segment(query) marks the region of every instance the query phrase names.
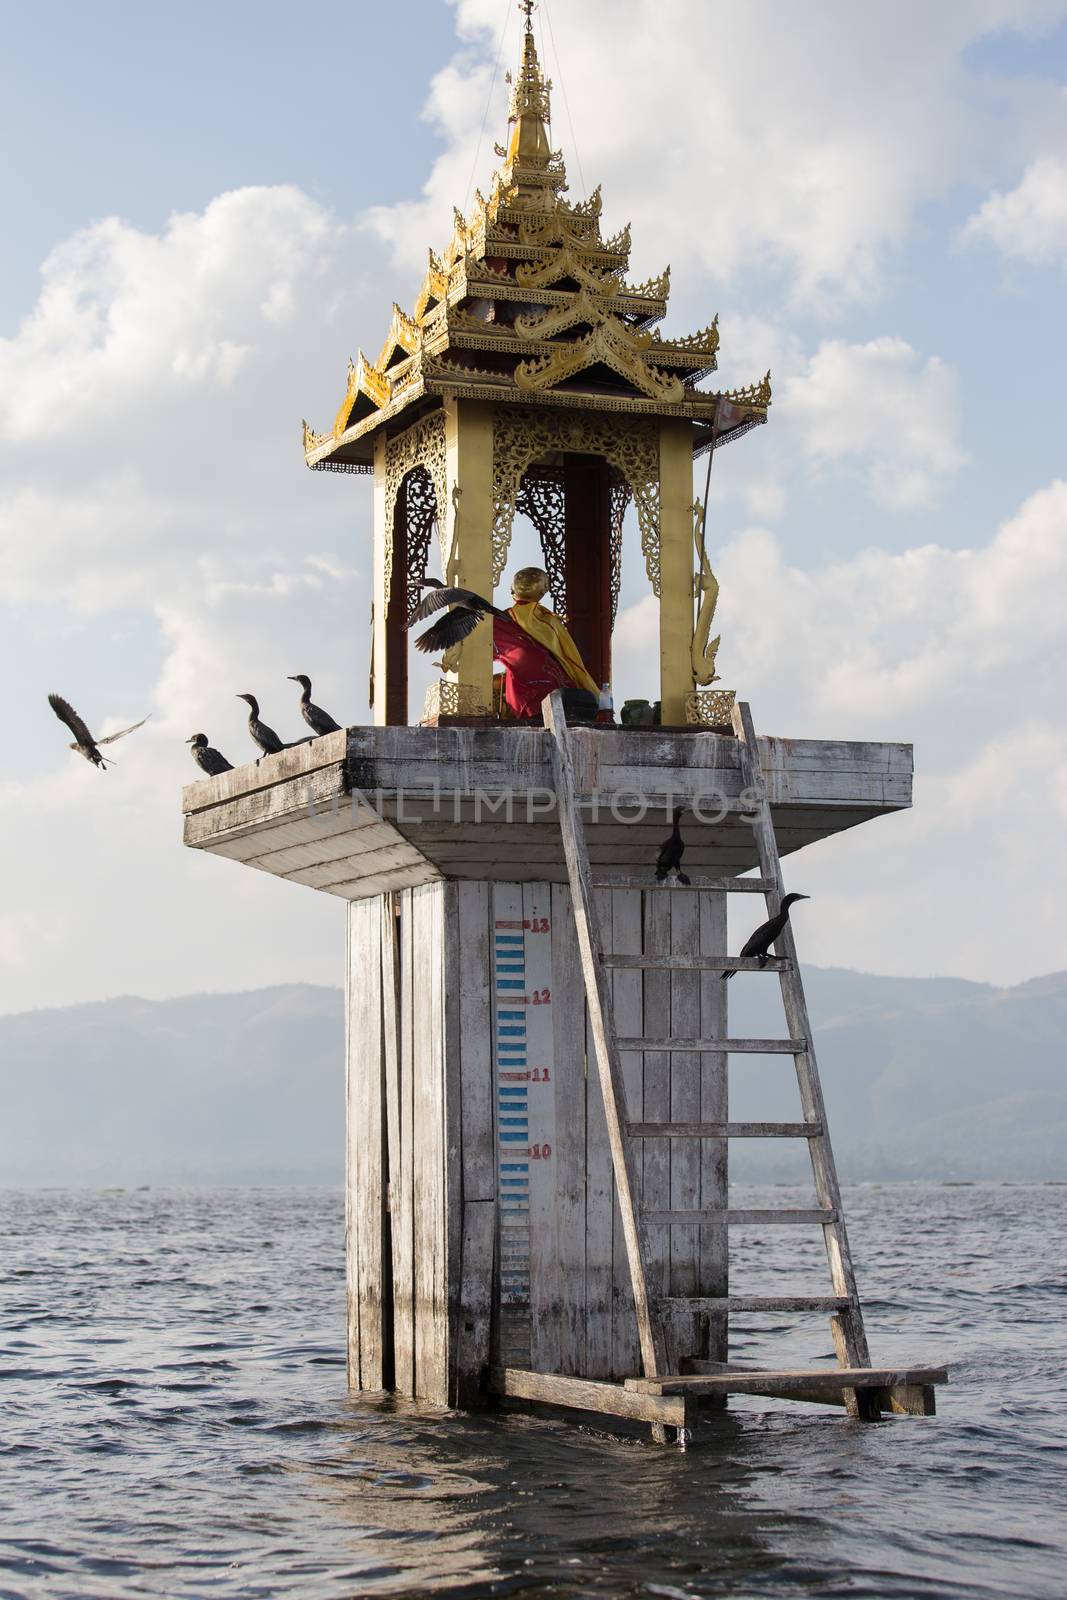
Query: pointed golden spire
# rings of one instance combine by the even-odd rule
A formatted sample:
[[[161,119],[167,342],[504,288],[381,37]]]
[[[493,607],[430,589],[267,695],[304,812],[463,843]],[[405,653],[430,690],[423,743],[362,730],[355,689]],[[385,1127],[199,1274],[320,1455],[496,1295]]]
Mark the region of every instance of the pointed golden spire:
[[[551,120],[550,97],[551,81],[545,79],[538,59],[532,24],[533,0],[520,0],[520,8],[525,16],[522,58],[517,77],[507,74],[506,80],[511,87],[509,102],[509,123],[511,127],[507,151],[507,164],[526,167],[546,165],[552,153],[546,126]]]

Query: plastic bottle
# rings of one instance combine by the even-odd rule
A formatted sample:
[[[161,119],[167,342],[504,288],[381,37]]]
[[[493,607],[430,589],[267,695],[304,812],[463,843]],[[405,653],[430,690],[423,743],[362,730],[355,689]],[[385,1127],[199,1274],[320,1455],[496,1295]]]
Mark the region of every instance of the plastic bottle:
[[[597,719],[598,724],[614,725],[613,697],[610,683],[606,682],[601,687],[598,704]]]

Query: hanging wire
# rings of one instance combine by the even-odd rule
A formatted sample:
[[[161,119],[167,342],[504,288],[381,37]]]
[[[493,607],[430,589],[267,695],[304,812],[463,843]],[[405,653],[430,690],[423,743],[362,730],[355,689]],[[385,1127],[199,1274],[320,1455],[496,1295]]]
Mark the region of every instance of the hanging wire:
[[[485,107],[465,194],[463,212],[465,217],[468,209],[492,101],[493,94],[498,77],[505,39],[508,29],[511,13],[512,0],[504,0],[504,19],[499,36],[495,60],[489,84]]]
[[[554,34],[548,0],[540,0],[540,6],[544,13],[556,66],[556,75],[558,79],[566,113],[572,148],[575,156],[583,198],[588,198],[588,194],[572,117],[559,53]]]

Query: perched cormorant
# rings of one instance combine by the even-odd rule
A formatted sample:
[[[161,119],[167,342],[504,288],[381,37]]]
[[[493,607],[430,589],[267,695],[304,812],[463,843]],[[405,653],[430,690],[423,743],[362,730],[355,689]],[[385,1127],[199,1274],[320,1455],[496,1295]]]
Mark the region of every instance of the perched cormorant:
[[[192,746],[191,754],[200,768],[209,775],[217,775],[234,768],[217,750],[209,746],[207,737],[203,732],[192,735],[186,742]]]
[[[670,874],[674,873],[680,883],[689,886],[690,878],[681,871],[680,864],[686,846],[680,831],[680,821],[687,807],[681,807],[674,810],[672,832],[661,848],[657,859],[656,876],[657,881],[664,881]]]
[[[758,958],[761,966],[765,965],[772,947],[787,924],[791,905],[797,901],[810,898],[804,894],[790,893],[783,898],[779,912],[775,916],[759,926],[748,939],[742,948],[740,954],[742,958]],[[725,982],[734,975],[734,970],[722,972],[722,978]]]
[[[246,701],[250,708],[248,723],[249,731],[253,739],[265,754],[277,753],[287,748],[276,732],[260,720],[258,702],[254,694],[242,693],[235,696]]]
[[[97,746],[114,742],[143,725],[147,717],[120,731],[95,740],[84,721],[67,701],[57,694],[49,693],[48,702],[57,716],[74,735],[75,741],[69,748],[77,751],[88,761],[102,769],[113,763],[105,761]]]
[[[301,715],[317,737],[332,732],[341,731],[339,726],[329,714],[311,702],[311,680],[306,674],[289,675],[291,681],[296,681],[301,685],[302,691],[300,702]]]
[[[485,615],[499,617],[507,615],[487,600],[470,590],[446,586],[434,579],[427,579],[423,585],[431,590],[420,602],[413,615],[410,626],[446,606],[453,608],[446,615],[414,641],[417,649],[425,653],[433,653],[451,648],[470,635]]]

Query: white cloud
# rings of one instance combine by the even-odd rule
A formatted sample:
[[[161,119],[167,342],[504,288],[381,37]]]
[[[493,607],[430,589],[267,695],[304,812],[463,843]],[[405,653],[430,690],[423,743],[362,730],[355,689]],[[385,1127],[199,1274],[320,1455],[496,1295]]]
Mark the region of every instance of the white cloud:
[[[1028,84],[1028,109],[1006,125],[986,81],[967,71],[962,58],[969,44],[999,28],[1041,30],[1067,13],[1060,0],[938,0],[935,23],[928,0],[857,6],[849,0],[813,0],[801,7],[756,0],[740,8],[675,0],[587,0],[551,11],[559,62],[547,35],[541,46],[544,63],[556,82],[554,142],[564,145],[573,192],[581,187],[578,156],[587,187],[602,181],[609,224],[633,219],[637,277],[673,262],[679,314],[703,316],[706,283],[731,284],[769,269],[784,275],[792,298],[832,309],[835,297],[870,294],[882,281],[886,256],[908,233],[917,207],[941,195],[992,155],[1023,154],[1031,125],[1055,94],[1054,85]],[[382,209],[374,220],[416,271],[430,242],[439,248],[449,233],[452,205],[463,203],[486,96],[488,59],[495,51],[501,23],[499,0],[457,0],[458,25],[472,47],[463,51],[435,78],[428,113],[447,143],[418,203]],[[503,85],[496,84],[474,180],[484,186],[493,165],[490,148],[506,116]],[[509,65],[517,50],[517,14],[503,48]],[[706,89],[686,67],[697,61],[712,75]],[[561,89],[566,85],[574,127],[572,140]]]
[[[788,566],[773,535],[751,528],[725,547],[716,567],[722,587],[716,626],[724,634],[718,662],[725,684],[751,700],[758,728],[793,736],[915,742],[916,810],[817,846],[787,870],[819,891],[805,952],[809,959],[896,973],[946,973],[1008,982],[1067,965],[1067,937],[1057,908],[1067,893],[1067,860],[1059,844],[1067,819],[1067,748],[1063,735],[1067,674],[1062,653],[1067,617],[1067,483],[1057,481],[1029,498],[987,543],[954,552],[932,545],[895,554],[876,548],[814,571]],[[620,695],[646,693],[656,665],[657,604],[648,598],[621,615],[616,639]]]
[[[993,192],[965,225],[965,239],[989,241],[1008,257],[1036,265],[1067,264],[1067,156],[1043,155],[1027,167],[1019,184],[1009,192]]]
[[[883,336],[859,345],[836,340],[821,343],[804,370],[786,379],[781,396],[781,418],[799,433],[806,458],[812,465],[850,463],[863,472],[873,498],[888,507],[902,509],[930,504],[940,482],[967,459],[959,445],[960,412],[954,372],[935,356],[924,361],[903,339]]]
[[[201,727],[236,761],[250,753],[237,690],[252,688],[283,735],[300,732],[289,672],[309,671],[321,703],[350,721],[365,715],[370,499],[366,480],[305,472],[299,449],[300,415],[323,427],[339,403],[348,353],[381,346],[393,297],[410,302],[429,244],[441,247],[467,189],[500,16],[497,0],[460,0],[456,17],[469,42],[435,82],[427,109],[445,141],[423,197],[344,222],[294,187],[248,189],[220,196],[201,213],[176,215],[156,234],[112,217],[63,242],[44,264],[39,302],[0,350],[0,595],[43,631],[122,610],[153,621],[158,652],[130,659],[122,693],[99,704],[91,658],[76,682],[58,684],[90,718],[153,719],[119,749],[120,768],[102,777],[66,752],[62,729],[49,723],[32,755],[19,749],[19,780],[0,789],[7,837],[18,840],[0,909],[0,946],[14,970],[0,1006],[54,1003],[128,989],[150,993],[340,975],[339,909],[332,901],[179,847],[177,788],[196,772],[180,740]],[[794,8],[757,0],[740,10],[667,0],[616,5],[586,0],[553,14],[587,181],[603,180],[608,228],[633,218],[636,278],[674,262],[671,328],[702,324],[716,308],[709,281],[749,307],[743,316],[723,307],[723,381],[729,386],[775,368],[779,456],[743,486],[750,518],[778,517],[804,483],[801,462],[856,475],[885,504],[923,504],[961,461],[952,370],[891,338],[807,348],[777,314],[762,314],[759,283],[778,273],[774,295],[832,311],[843,298],[873,293],[919,205],[952,185],[991,145],[994,122],[960,55],[986,29],[1054,20],[1067,6],[1010,0],[940,0],[936,29],[926,0],[860,8],[834,0]],[[824,899],[839,912],[824,934],[823,958],[983,974],[1007,950],[1020,975],[1060,961],[1047,908],[1027,940],[980,930],[976,914],[949,957],[914,939],[906,918],[929,920],[930,902],[904,893],[900,858],[882,841],[907,837],[916,861],[955,861],[945,819],[960,815],[970,859],[982,859],[975,807],[1002,759],[1039,763],[1063,717],[1051,607],[1062,586],[1062,487],[1034,497],[991,543],[967,551],[870,552],[810,574],[787,566],[770,534],[746,533],[722,557],[722,670],[754,698],[760,722],[792,733],[919,738],[920,808],[912,816],[828,846]],[[636,607],[621,620],[618,659],[646,678],[655,654],[655,617]],[[472,182],[485,184],[504,111],[499,83]],[[1036,798],[1011,846],[1034,860],[1047,824]],[[678,93],[685,58],[716,64],[712,93]],[[1035,909],[1016,860],[998,885],[1006,907]],[[1013,129],[999,153],[1019,171],[1033,152]],[[1011,787],[999,793],[991,833],[1011,827]],[[1049,775],[1049,796],[1067,793],[1063,764]],[[847,880],[857,860],[874,898]],[[885,913],[885,933],[864,932],[873,910]],[[572,194],[581,186],[568,132]],[[567,124],[557,88],[556,142]],[[47,594],[48,622],[32,610]]]

